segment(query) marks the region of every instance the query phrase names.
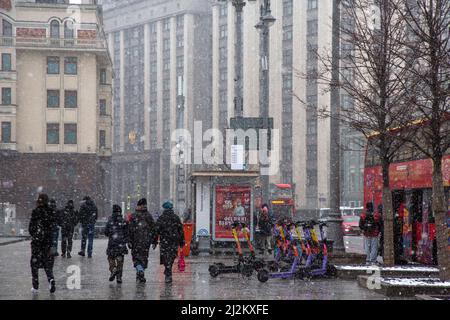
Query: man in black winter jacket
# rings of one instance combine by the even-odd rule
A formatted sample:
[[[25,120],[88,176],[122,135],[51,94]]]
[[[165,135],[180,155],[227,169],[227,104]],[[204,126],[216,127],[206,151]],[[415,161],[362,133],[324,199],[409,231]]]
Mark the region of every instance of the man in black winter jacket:
[[[131,252],[134,267],[136,268],[136,281],[139,283],[146,283],[145,274],[145,269],[147,269],[148,265],[149,250],[153,240],[155,227],[154,221],[147,209],[147,203],[146,198],[139,200],[135,212],[131,215],[128,227],[129,235],[129,245]]]
[[[82,229],[81,249],[78,254],[84,257],[86,249],[86,242],[88,242],[88,249],[87,247],[88,254],[88,258],[92,258],[93,246],[95,229],[95,225],[97,220],[98,214],[97,208],[95,204],[91,198],[87,196],[83,200],[79,212],[79,221],[81,225]]]
[[[75,209],[73,200],[69,200],[63,210],[61,210],[60,219],[60,223],[62,238],[61,248],[62,252],[62,257],[71,258],[71,254],[73,241],[73,236],[75,227],[78,222],[78,213]]]
[[[172,283],[172,266],[178,254],[178,249],[185,245],[183,227],[179,217],[173,212],[173,205],[169,200],[162,205],[164,210],[162,214],[159,218],[156,224],[156,234],[154,240],[154,249],[158,243],[158,238],[159,236],[160,252],[160,264],[165,266],[164,275],[165,273],[165,283]]]
[[[53,274],[54,256],[52,250],[52,246],[54,237],[55,229],[57,229],[57,220],[53,210],[49,206],[49,197],[45,194],[40,194],[37,201],[37,207],[32,212],[29,227],[29,233],[31,237],[31,259],[30,263],[32,276],[32,292],[35,293],[39,290],[39,269],[44,268],[48,280],[51,293],[54,293],[56,289],[54,276]]]

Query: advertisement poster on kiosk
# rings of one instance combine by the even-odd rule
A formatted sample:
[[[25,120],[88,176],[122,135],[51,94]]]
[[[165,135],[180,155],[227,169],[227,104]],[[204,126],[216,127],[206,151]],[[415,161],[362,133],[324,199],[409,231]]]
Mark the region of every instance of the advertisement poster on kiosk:
[[[218,185],[215,187],[214,200],[213,228],[213,241],[234,241],[232,233],[232,226],[233,222],[238,222],[246,224],[251,229],[251,237],[253,237],[253,223],[252,214],[253,202],[252,187],[247,185]]]

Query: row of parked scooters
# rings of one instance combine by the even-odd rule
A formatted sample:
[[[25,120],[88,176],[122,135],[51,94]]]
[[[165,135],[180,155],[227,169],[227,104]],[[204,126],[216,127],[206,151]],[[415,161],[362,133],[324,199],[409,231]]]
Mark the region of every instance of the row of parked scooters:
[[[317,277],[327,277],[334,276],[335,272],[335,267],[329,264],[327,242],[325,232],[326,223],[323,221],[304,221],[292,222],[286,219],[275,224],[273,232],[275,241],[275,247],[273,259],[269,261],[256,257],[255,251],[250,238],[250,231],[246,225],[236,222],[232,226],[232,231],[235,242],[238,259],[234,265],[226,265],[222,263],[216,263],[209,266],[209,272],[212,277],[216,277],[221,274],[232,273],[241,274],[246,277],[252,276],[253,272],[257,271],[257,277],[260,282],[266,282],[270,279],[309,279]],[[250,251],[249,256],[244,256],[238,234],[240,231],[246,240]],[[320,240],[316,229],[317,225],[320,233]]]

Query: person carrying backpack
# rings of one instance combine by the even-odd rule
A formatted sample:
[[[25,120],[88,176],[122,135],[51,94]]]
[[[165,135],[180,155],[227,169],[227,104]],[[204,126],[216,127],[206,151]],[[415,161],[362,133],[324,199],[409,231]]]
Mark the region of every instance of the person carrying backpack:
[[[366,252],[366,264],[376,264],[378,255],[378,248],[379,236],[381,229],[381,217],[379,213],[374,213],[373,204],[370,202],[366,204],[366,212],[360,215],[359,228],[363,231],[364,240],[364,244]]]

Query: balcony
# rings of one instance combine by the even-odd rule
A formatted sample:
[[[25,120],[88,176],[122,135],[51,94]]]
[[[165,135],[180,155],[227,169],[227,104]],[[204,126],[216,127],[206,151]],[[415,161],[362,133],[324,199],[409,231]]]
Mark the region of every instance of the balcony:
[[[17,146],[15,142],[5,143],[4,143],[0,141],[0,150],[5,151],[5,150],[10,151],[17,151]]]
[[[106,41],[103,39],[80,39],[76,38],[70,39],[60,39],[45,37],[10,37],[0,36],[0,47],[14,47],[18,49],[32,49],[36,50],[43,49],[47,50],[50,49],[69,50],[98,51],[108,50],[107,49]]]

